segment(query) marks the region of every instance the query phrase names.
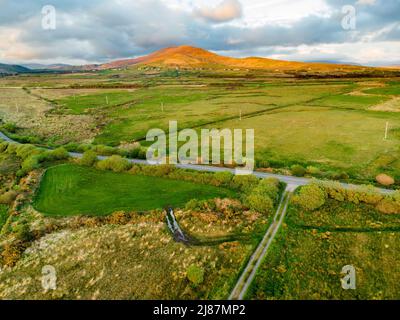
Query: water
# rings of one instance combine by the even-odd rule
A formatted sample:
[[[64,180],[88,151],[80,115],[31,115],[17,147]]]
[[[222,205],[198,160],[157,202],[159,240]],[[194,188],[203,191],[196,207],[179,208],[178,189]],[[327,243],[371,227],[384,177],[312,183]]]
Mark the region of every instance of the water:
[[[189,239],[187,238],[182,230],[179,225],[174,214],[174,212],[172,208],[168,208],[166,213],[167,225],[169,229],[172,233],[176,242],[178,242],[189,243]]]

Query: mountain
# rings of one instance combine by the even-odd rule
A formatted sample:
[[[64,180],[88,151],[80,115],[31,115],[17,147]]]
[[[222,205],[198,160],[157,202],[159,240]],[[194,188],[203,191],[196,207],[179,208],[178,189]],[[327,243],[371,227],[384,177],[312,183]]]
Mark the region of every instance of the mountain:
[[[368,68],[359,66],[316,62],[294,62],[255,57],[243,58],[234,58],[221,56],[203,49],[190,46],[180,46],[162,49],[146,56],[132,59],[120,60],[100,65],[98,69],[108,69],[125,68],[135,66],[148,66],[164,68],[195,69],[244,69],[261,70],[284,71],[297,71],[301,70],[308,71],[353,71]]]
[[[25,67],[19,65],[15,65],[1,64],[0,62],[0,75],[3,74],[7,75],[14,74],[23,73],[27,73],[31,72],[31,70]]]
[[[33,63],[31,64],[26,64],[22,65],[22,66],[32,70],[66,70],[72,67],[71,65],[65,64],[52,64],[48,65],[44,64]]]

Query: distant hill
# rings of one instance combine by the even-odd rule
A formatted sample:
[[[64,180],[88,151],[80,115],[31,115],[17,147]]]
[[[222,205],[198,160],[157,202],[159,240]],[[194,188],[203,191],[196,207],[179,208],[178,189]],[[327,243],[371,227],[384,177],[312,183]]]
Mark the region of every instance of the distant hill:
[[[6,75],[24,73],[28,73],[32,71],[28,68],[19,65],[15,65],[1,64],[0,62],[0,74]]]
[[[51,65],[33,63],[31,64],[26,64],[22,65],[22,66],[32,70],[66,70],[72,67],[74,67],[73,66],[66,64],[49,64]]]
[[[368,69],[368,67],[332,63],[310,62],[295,62],[255,57],[243,58],[234,58],[221,56],[203,49],[190,46],[180,46],[163,49],[142,57],[131,59],[120,60],[100,65],[98,69],[110,69],[125,68],[133,66],[150,66],[166,68],[193,69],[228,69],[230,70],[241,69],[283,71],[297,71],[301,70],[308,71],[319,71],[323,72],[330,71],[341,71],[348,72]]]

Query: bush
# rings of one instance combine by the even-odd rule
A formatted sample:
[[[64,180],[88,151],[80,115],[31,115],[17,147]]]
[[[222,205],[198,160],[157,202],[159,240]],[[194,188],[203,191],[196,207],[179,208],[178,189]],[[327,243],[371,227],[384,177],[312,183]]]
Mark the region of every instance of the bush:
[[[376,207],[377,210],[382,213],[387,214],[399,214],[400,212],[400,207],[396,202],[391,199],[387,198],[381,200]]]
[[[300,165],[293,165],[291,168],[292,174],[295,176],[299,177],[303,177],[305,175],[306,171],[306,169]]]
[[[189,266],[186,273],[187,273],[187,277],[190,282],[196,286],[201,284],[204,280],[204,270],[200,267],[196,265],[193,265]]]
[[[17,241],[17,242],[5,244],[4,249],[1,254],[2,256],[2,261],[5,266],[11,267],[15,265],[17,263],[25,249],[25,247],[21,241]]]
[[[325,204],[326,200],[326,194],[322,188],[315,184],[311,184],[302,187],[298,193],[299,194],[294,195],[292,199],[292,203],[300,207],[305,210],[309,211],[313,211],[321,207]]]
[[[186,203],[185,208],[187,210],[194,211],[198,210],[202,210],[203,208],[204,202],[197,199],[193,199]]]
[[[17,127],[15,123],[7,123],[2,126],[4,130],[10,133],[15,133],[17,131]]]
[[[312,166],[308,166],[306,170],[307,173],[313,175],[317,175],[321,174],[321,172],[319,168]]]
[[[21,177],[34,170],[40,168],[40,160],[41,156],[39,155],[32,155],[25,159],[22,164],[21,169],[17,172],[17,176]]]
[[[93,151],[89,150],[85,152],[84,153],[82,157],[79,161],[80,164],[82,165],[91,167],[92,166],[96,163],[97,159],[97,154]]]
[[[8,142],[7,142],[3,141],[5,142],[0,143],[0,153],[2,153],[6,151],[8,147]]]
[[[257,193],[262,195],[267,196],[274,201],[275,204],[279,199],[278,200],[279,194],[279,187],[280,183],[278,179],[272,178],[268,178],[270,179],[264,179],[260,181],[258,186],[251,192],[253,193]]]
[[[255,194],[251,194],[247,196],[245,202],[246,204],[251,210],[262,213],[269,213],[273,210],[274,206],[274,204],[273,200],[269,197],[268,196],[257,193]]]
[[[22,158],[20,159],[24,160],[29,157],[29,156],[34,155],[39,153],[36,147],[32,145],[28,144],[26,145],[18,145],[15,151],[17,157]]]
[[[114,172],[118,173],[123,172],[129,170],[132,166],[127,159],[125,159],[118,155],[114,155],[106,159],[102,160],[97,163],[97,167],[101,170],[111,170]]]
[[[253,175],[240,175],[238,176],[234,176],[231,183],[231,187],[235,189],[239,190],[245,193],[249,193],[252,190],[258,185],[259,181],[259,179]]]
[[[391,176],[384,174],[380,174],[376,177],[376,181],[380,184],[384,186],[390,186],[394,184],[395,182],[394,178],[391,177]]]
[[[21,223],[14,227],[13,230],[14,233],[17,239],[23,242],[28,242],[34,239],[32,232],[31,232],[29,227],[27,223],[21,222]]]
[[[67,151],[62,147],[56,149],[51,151],[47,151],[42,154],[43,155],[41,163],[42,162],[47,161],[64,160],[69,158],[69,155]]]
[[[8,205],[12,203],[16,198],[18,194],[14,190],[10,190],[10,191],[3,193],[5,194],[0,195],[0,204],[4,204]]]

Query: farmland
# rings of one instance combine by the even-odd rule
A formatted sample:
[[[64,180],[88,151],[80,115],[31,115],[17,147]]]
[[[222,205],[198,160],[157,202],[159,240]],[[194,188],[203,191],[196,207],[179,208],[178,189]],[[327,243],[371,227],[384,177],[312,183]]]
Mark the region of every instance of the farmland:
[[[150,143],[144,140],[149,129],[158,128],[168,132],[169,121],[177,121],[179,130],[190,128],[199,131],[204,128],[255,129],[255,154],[259,170],[287,175],[298,175],[292,168],[300,165],[300,175],[347,182],[377,184],[376,175],[384,173],[394,180],[394,188],[399,189],[400,171],[400,131],[399,82],[393,77],[307,78],[285,73],[274,75],[262,71],[228,70],[164,70],[155,68],[146,70],[132,68],[60,75],[38,74],[0,78],[0,91],[3,98],[0,104],[1,130],[17,140],[36,144],[25,148],[5,145],[0,155],[3,190],[12,200],[0,206],[0,224],[4,225],[0,241],[0,262],[7,268],[0,275],[0,298],[12,299],[226,299],[273,219],[282,185],[260,187],[261,193],[275,190],[272,199],[263,194],[250,198],[260,181],[239,181],[230,176],[207,173],[203,175],[179,169],[131,166],[118,171],[95,160],[89,165],[84,165],[77,159],[69,159],[66,150],[84,153],[90,150],[102,155],[128,156],[132,150],[143,152]],[[398,264],[395,251],[399,249],[398,228],[400,220],[397,214],[383,214],[367,204],[338,203],[331,199],[315,212],[308,212],[291,205],[286,219],[268,252],[247,294],[250,299],[383,299],[398,298]],[[167,227],[162,209],[173,205],[177,221],[191,242],[190,247],[175,241]],[[55,266],[60,280],[56,291],[42,292],[39,280],[43,263]],[[341,267],[353,264],[357,271],[358,291],[345,291],[340,288]],[[202,275],[197,285],[190,280],[189,271],[194,268]],[[37,146],[57,149],[53,151],[37,150]]]
[[[397,179],[400,177],[400,164],[397,155],[400,145],[397,132],[400,128],[400,115],[397,111],[399,83],[390,79],[351,79],[301,80],[272,78],[262,74],[251,77],[239,72],[223,75],[216,73],[215,79],[202,73],[188,72],[146,74],[137,70],[123,71],[109,71],[96,74],[65,75],[53,79],[51,75],[11,77],[0,80],[0,86],[5,99],[0,106],[0,112],[4,122],[15,122],[18,127],[17,134],[39,137],[43,142],[58,145],[69,142],[102,144],[116,146],[137,141],[147,146],[144,140],[149,129],[158,128],[168,131],[168,121],[177,120],[179,129],[192,128],[255,128],[255,145],[256,157],[261,166],[287,170],[294,164],[317,167],[330,178],[344,173],[355,181],[371,183],[375,176],[385,170]],[[392,161],[382,167],[375,165],[383,157],[392,157]],[[15,103],[18,99],[32,101],[19,106],[18,115],[15,114]],[[384,140],[385,129],[387,122],[389,126],[388,140]],[[36,110],[32,117],[30,105]]]

